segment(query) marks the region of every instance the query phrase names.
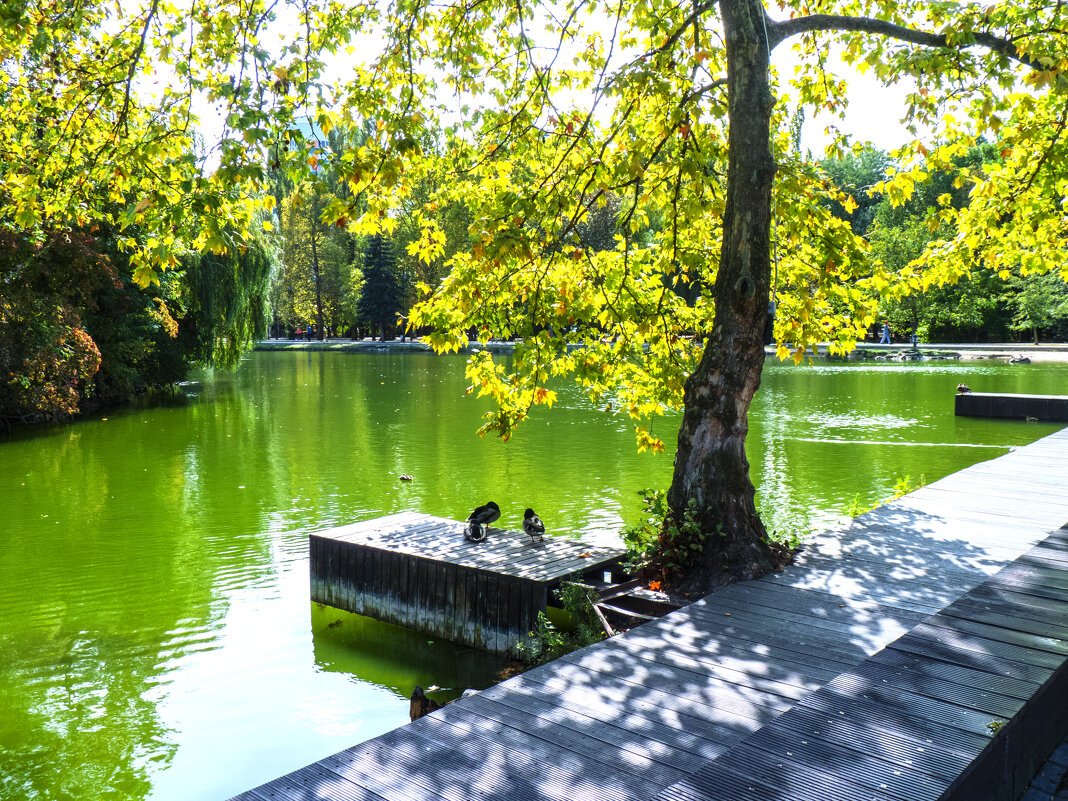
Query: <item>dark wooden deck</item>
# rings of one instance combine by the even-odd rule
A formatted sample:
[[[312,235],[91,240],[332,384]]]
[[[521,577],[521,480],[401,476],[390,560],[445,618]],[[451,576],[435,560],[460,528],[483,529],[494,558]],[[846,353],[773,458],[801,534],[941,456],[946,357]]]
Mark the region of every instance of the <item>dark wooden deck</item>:
[[[469,645],[501,653],[513,651],[536,627],[538,613],[546,611],[551,591],[568,576],[588,574],[612,567],[625,555],[625,549],[596,547],[574,540],[549,537],[538,543],[520,532],[491,528],[486,540],[477,544],[463,538],[465,523],[413,512],[405,512],[315,533],[309,537],[311,600]]]
[[[1057,395],[1004,394],[971,392],[955,395],[955,415],[965,416],[1059,422],[1068,422],[1068,396]]]
[[[1067,536],[1056,530],[1068,521],[1068,429],[934,483],[817,538],[787,572],[723,589],[689,607],[529,672],[388,733],[237,796],[243,801],[270,799],[698,799],[926,799],[967,797],[996,798],[1032,766],[1009,743],[1040,750],[1046,736],[1065,722],[1064,661],[1068,657]],[[1008,720],[995,738],[986,726]]]

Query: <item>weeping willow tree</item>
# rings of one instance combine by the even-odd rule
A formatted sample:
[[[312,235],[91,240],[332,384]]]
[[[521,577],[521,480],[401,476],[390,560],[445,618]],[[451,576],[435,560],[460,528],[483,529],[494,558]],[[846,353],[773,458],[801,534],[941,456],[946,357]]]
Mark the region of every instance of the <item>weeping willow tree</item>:
[[[278,264],[273,250],[261,240],[254,238],[246,248],[223,254],[207,253],[189,256],[184,261],[184,274],[180,298],[185,312],[178,329],[192,361],[223,368],[234,368],[256,340],[266,336],[270,316],[268,300],[272,276]]]

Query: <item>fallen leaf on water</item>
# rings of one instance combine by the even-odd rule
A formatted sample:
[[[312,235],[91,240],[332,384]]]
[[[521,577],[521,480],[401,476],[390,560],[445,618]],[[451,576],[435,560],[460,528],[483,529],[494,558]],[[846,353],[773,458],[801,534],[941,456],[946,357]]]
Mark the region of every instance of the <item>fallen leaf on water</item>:
[[[580,555],[579,553],[578,558],[587,558],[591,557],[591,553],[590,552],[586,552],[581,554]]]

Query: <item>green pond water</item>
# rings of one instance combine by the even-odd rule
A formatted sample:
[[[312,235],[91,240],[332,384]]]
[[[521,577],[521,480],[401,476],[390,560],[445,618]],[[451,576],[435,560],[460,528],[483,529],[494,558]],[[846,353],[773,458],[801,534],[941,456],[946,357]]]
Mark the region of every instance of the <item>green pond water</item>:
[[[561,385],[559,402],[524,425],[509,443],[474,436],[484,405],[464,394],[463,358],[420,354],[254,353],[236,374],[210,374],[165,401],[62,426],[2,435],[0,446],[0,799],[222,799],[406,722],[413,685],[445,687],[439,698],[491,683],[500,664],[484,654],[309,603],[307,533],[405,508],[460,519],[475,505],[494,498],[505,512],[500,524],[518,528],[525,506],[536,508],[553,532],[607,542],[640,510],[639,489],[669,482],[672,455],[636,454],[631,420],[594,412],[571,385]],[[769,362],[751,418],[750,458],[764,518],[781,531],[823,528],[840,520],[855,496],[864,504],[885,498],[902,475],[930,481],[1050,433],[1056,426],[953,418],[953,388],[963,380],[979,391],[1068,393],[1068,365],[1023,365],[968,361],[913,364],[829,363],[798,367]],[[653,429],[672,444],[678,418],[665,416]]]

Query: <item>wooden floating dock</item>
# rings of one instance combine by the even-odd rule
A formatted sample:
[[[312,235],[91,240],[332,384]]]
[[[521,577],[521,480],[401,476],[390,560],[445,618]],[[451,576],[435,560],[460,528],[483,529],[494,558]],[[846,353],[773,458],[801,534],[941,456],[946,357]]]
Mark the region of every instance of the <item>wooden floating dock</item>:
[[[590,801],[770,801],[893,801],[1006,800],[1020,795],[1038,764],[1068,730],[1068,532],[1058,530],[1068,521],[1068,429],[935,482],[816,538],[786,572],[716,591],[695,604],[538,668],[238,796],[241,801],[334,799],[352,801],[472,799]]]
[[[549,537],[533,544],[524,533],[490,527],[486,541],[477,544],[463,538],[465,523],[413,512],[405,512],[311,534],[310,539],[311,600],[430,634],[452,641],[500,653],[512,652],[536,628],[538,612],[545,612],[552,592],[569,576],[599,573],[616,567],[625,549],[596,547],[569,539]]]
[[[955,416],[962,416],[1016,419],[1024,420],[1029,419],[1044,422],[1068,422],[1068,395],[1044,395],[1010,394],[968,392],[955,395]]]

